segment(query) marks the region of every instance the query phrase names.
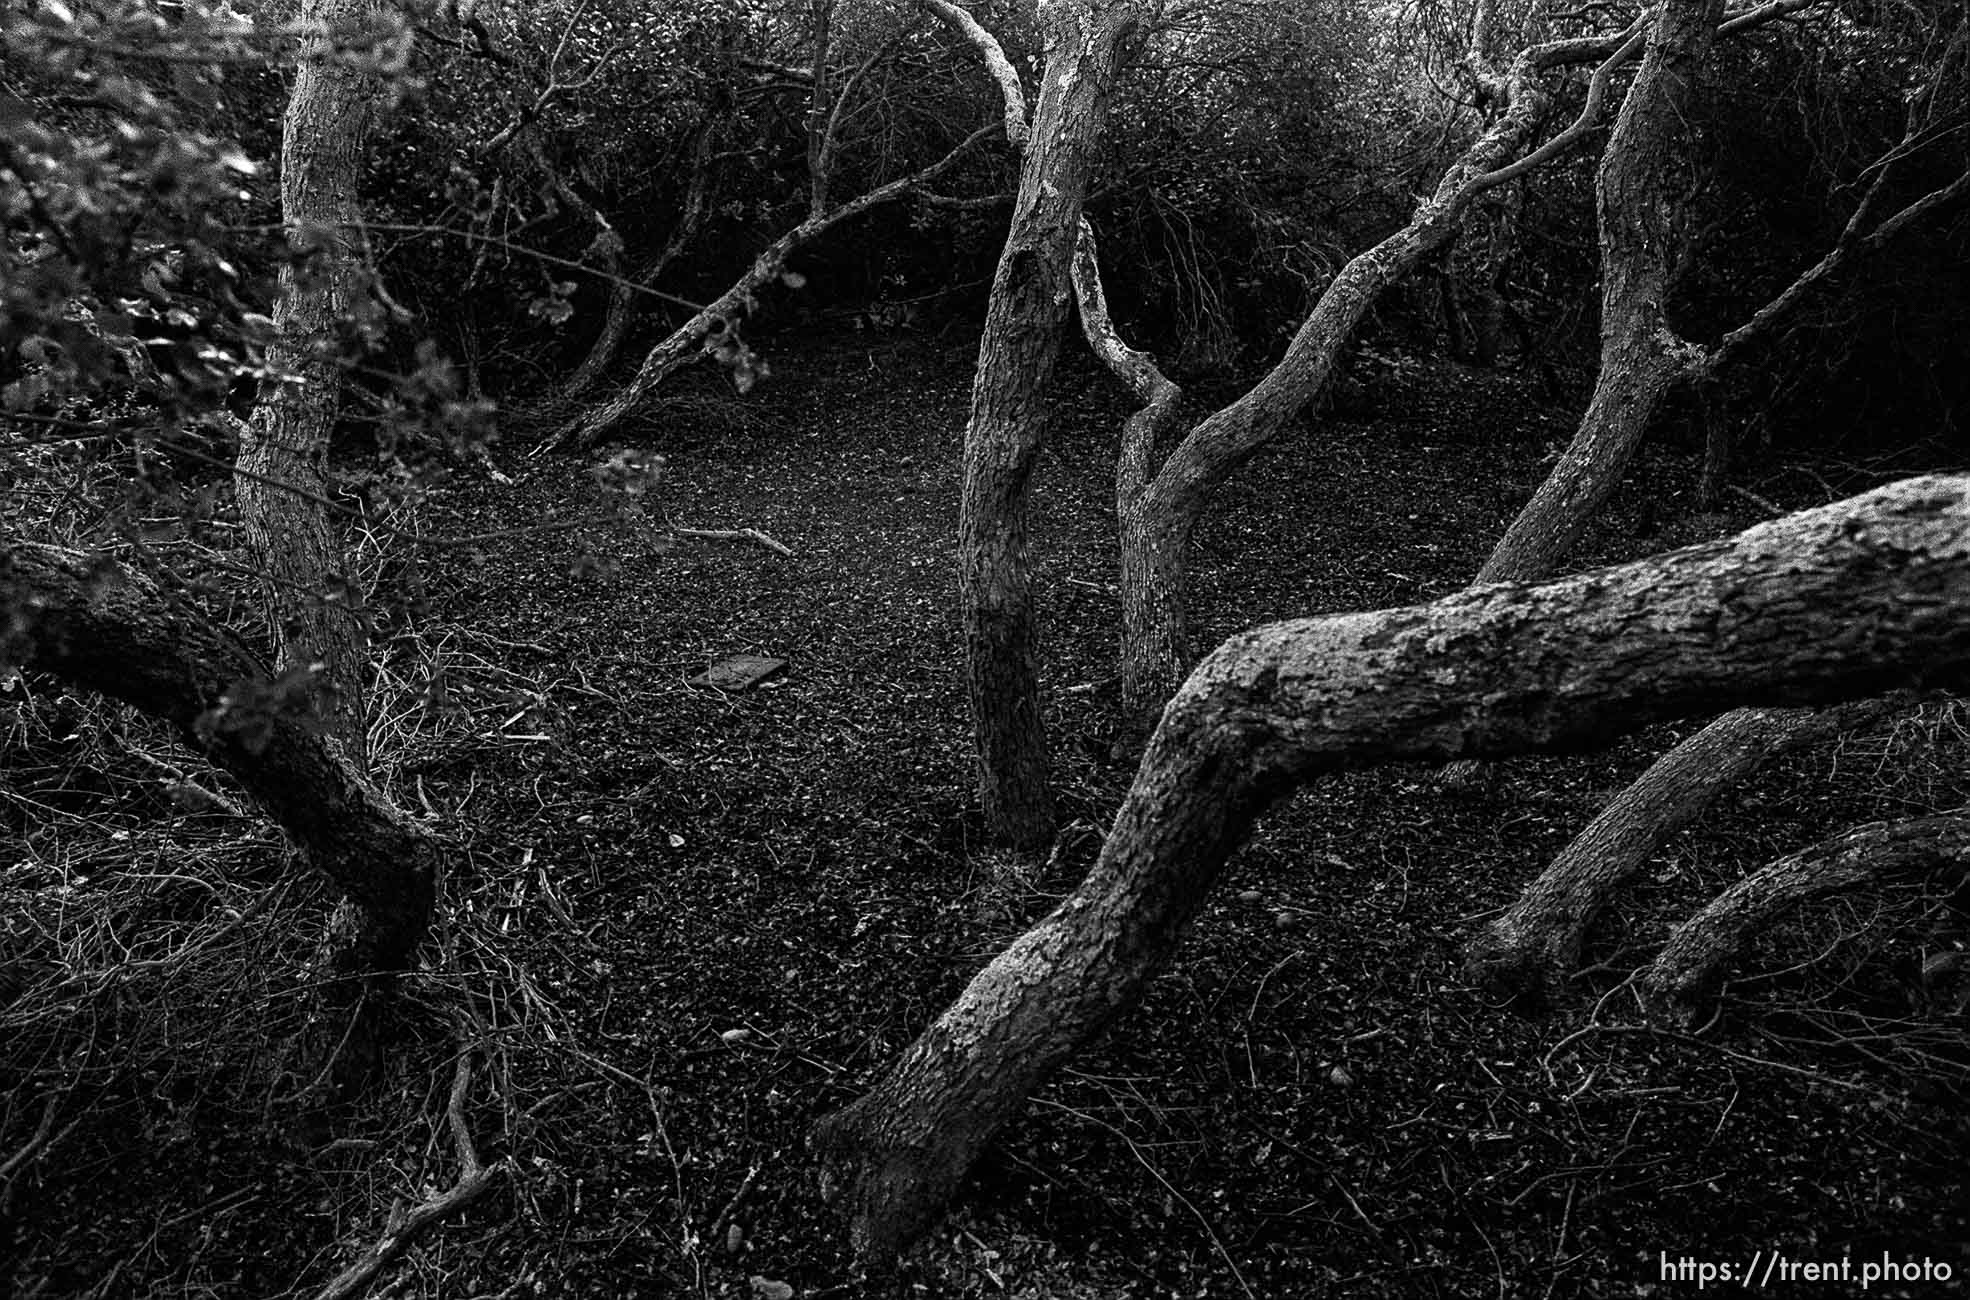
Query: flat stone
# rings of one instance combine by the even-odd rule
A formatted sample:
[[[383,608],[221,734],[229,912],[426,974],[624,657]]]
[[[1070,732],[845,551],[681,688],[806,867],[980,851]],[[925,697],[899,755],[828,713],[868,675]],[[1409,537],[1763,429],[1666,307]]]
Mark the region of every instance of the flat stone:
[[[733,692],[747,691],[783,673],[788,665],[788,660],[751,654],[737,654],[722,658],[709,666],[705,672],[691,679],[691,684],[715,687],[722,690]]]

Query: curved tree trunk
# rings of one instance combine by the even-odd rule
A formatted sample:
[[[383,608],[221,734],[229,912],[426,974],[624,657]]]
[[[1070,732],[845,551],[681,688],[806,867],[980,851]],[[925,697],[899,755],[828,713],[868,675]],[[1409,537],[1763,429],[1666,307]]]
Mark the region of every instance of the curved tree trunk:
[[[1537,587],[1504,584],[1473,589],[1428,605],[1275,624],[1233,637],[1198,667],[1166,710],[1093,870],[1062,905],[993,960],[863,1097],[821,1122],[811,1140],[845,1193],[855,1249],[867,1259],[890,1256],[932,1223],[983,1146],[1042,1080],[1129,1005],[1166,961],[1254,820],[1280,795],[1322,773],[1369,762],[1556,750],[1596,745],[1655,721],[1709,711],[1730,700],[1786,707],[1869,695],[1912,680],[1957,681],[1970,671],[1970,476],[1921,478],[1756,528],[1731,540]]]
[[[1602,275],[1601,346],[1596,385],[1570,446],[1507,530],[1475,578],[1476,583],[1540,580],[1556,570],[1596,512],[1613,493],[1663,398],[1700,360],[1701,353],[1685,344],[1670,327],[1665,310],[1688,249],[1686,212],[1689,117],[1696,85],[1714,42],[1721,0],[1664,0],[1652,22],[1642,64],[1623,102],[1596,175]],[[1482,789],[1489,775],[1470,762],[1459,762],[1441,774],[1447,789]]]
[[[1881,718],[1906,701],[1900,696],[1819,710],[1739,709],[1721,716],[1697,734],[1676,746],[1612,799],[1521,894],[1512,907],[1473,940],[1467,952],[1470,973],[1476,981],[1533,1009],[1550,1004],[1578,962],[1590,926],[1617,890],[1637,877],[1663,843],[1701,818],[1715,801],[1775,757]]]
[[[1478,576],[1478,581],[1534,581],[1553,571],[1617,484],[1664,393],[1685,377],[1704,384],[1780,326],[1857,252],[1877,250],[1970,192],[1970,173],[1931,192],[1870,228],[1865,224],[1887,169],[1887,158],[1876,169],[1876,179],[1830,250],[1706,354],[1672,332],[1662,307],[1688,251],[1679,181],[1692,87],[1715,41],[1715,0],[1665,0],[1648,53],[1608,145],[1598,180],[1604,273],[1602,362],[1593,399],[1566,454],[1502,538]],[[1495,965],[1501,983],[1529,992],[1541,976],[1523,963],[1573,960],[1560,952],[1513,955],[1513,944],[1494,957],[1490,937],[1478,940],[1480,966]],[[1707,431],[1701,493],[1706,502],[1721,492],[1731,450],[1732,432],[1715,421]],[[1475,764],[1463,761],[1445,769],[1443,782],[1452,787],[1474,787],[1483,779]],[[1909,136],[1892,153],[1904,153],[1921,134],[1912,122]],[[1725,25],[1737,31],[1751,16]]]
[[[1750,937],[1788,910],[1812,898],[1861,886],[1873,880],[1928,871],[1947,864],[1970,867],[1970,817],[1957,814],[1864,825],[1781,859],[1741,879],[1677,929],[1640,981],[1644,999],[1652,1014],[1684,1027],[1694,1023],[1725,966]]]
[[[1041,6],[1048,55],[1010,228],[996,273],[980,347],[965,442],[959,533],[959,600],[966,647],[966,679],[977,750],[981,802],[989,835],[1019,849],[1043,847],[1053,836],[1055,818],[1038,681],[1031,577],[1027,556],[1026,487],[1044,436],[1045,395],[1071,293],[1071,266],[1082,205],[1121,61],[1122,45],[1140,20],[1134,0],[1083,0]]]
[[[367,292],[368,268],[358,191],[366,163],[375,107],[388,93],[384,79],[337,47],[337,36],[379,13],[375,0],[306,0],[299,16],[304,24],[324,24],[330,34],[310,38],[303,48],[284,119],[281,161],[282,208],[291,256],[280,272],[280,294],[274,308],[275,337],[266,354],[267,370],[280,378],[241,437],[234,483],[243,533],[266,577],[266,603],[275,633],[280,669],[313,668],[318,704],[333,736],[357,765],[365,762],[367,632],[358,589],[325,503],[334,490],[328,472],[329,443],[341,407],[341,386],[353,320],[374,309]]]
[[[1125,419],[1116,464],[1115,505],[1119,531],[1122,637],[1119,657],[1123,714],[1135,742],[1146,737],[1171,688],[1187,669],[1187,633],[1181,560],[1188,538],[1169,534],[1172,521],[1145,508],[1158,440],[1176,421],[1183,390],[1164,375],[1151,356],[1128,346],[1120,337],[1109,312],[1100,272],[1097,242],[1091,223],[1082,217],[1071,269],[1083,332],[1093,351],[1142,403]]]
[[[1125,556],[1122,567],[1123,675],[1132,718],[1152,717],[1169,698],[1193,659],[1183,618],[1189,542],[1218,488],[1261,448],[1275,438],[1321,394],[1358,325],[1382,294],[1455,239],[1474,201],[1571,147],[1598,118],[1609,77],[1639,47],[1639,38],[1619,36],[1547,43],[1524,50],[1499,85],[1509,98],[1507,110],[1444,174],[1433,193],[1417,207],[1406,225],[1348,261],[1297,330],[1281,360],[1245,395],[1196,424],[1151,477],[1143,465],[1144,486],[1120,503],[1123,546],[1147,548]],[[1544,82],[1548,73],[1584,62],[1599,62],[1582,115],[1567,130],[1529,154],[1522,152],[1552,97]]]
[[[0,665],[18,665],[125,702],[174,726],[187,744],[230,773],[287,833],[309,862],[331,880],[358,912],[353,946],[337,955],[343,973],[353,974],[410,968],[434,907],[437,848],[312,727],[306,713],[269,686],[267,674],[229,635],[167,599],[146,579],[106,559],[44,546],[0,540]]]
[[[1715,40],[1722,0],[1665,0],[1653,24],[1643,60],[1612,130],[1597,177],[1603,281],[1601,362],[1596,388],[1570,447],[1495,548],[1476,581],[1534,581],[1552,572],[1617,483],[1662,399],[1701,355],[1680,340],[1665,313],[1688,245],[1686,203],[1695,93]]]

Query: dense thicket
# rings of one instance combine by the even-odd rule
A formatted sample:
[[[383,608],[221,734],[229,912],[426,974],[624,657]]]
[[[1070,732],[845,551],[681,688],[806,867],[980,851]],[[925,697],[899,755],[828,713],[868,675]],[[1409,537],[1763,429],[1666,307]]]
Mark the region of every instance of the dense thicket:
[[[742,1222],[762,1167],[821,1163],[846,1177],[856,1254],[873,1262],[935,1219],[1031,1091],[1136,1002],[1264,813],[1342,767],[1600,747],[1646,724],[1739,704],[1617,794],[1512,908],[1503,903],[1471,953],[1471,973],[1568,1013],[1592,982],[1596,923],[1733,783],[1860,725],[1919,732],[1947,756],[1967,732],[1933,699],[1862,698],[1903,684],[1952,688],[1965,664],[1965,483],[1959,475],[1879,486],[1960,451],[1970,372],[1970,30],[1959,4],[1717,0],[1556,9],[1515,0],[47,0],[0,13],[0,1220],[80,1126],[96,1153],[202,1089],[228,1098],[223,1141],[327,1137],[364,1086],[405,1125],[428,1111],[443,1140],[398,1171],[413,1200],[322,1294],[355,1294],[510,1173],[536,1229],[556,1109],[628,1088],[630,1120],[669,1164],[679,1258],[709,1295],[706,1257],[749,1250]],[[911,673],[936,677],[935,727],[964,732],[976,785],[923,761],[886,793],[953,812],[854,856],[1080,888],[980,972],[964,952],[907,989],[857,987],[855,1035],[796,1104],[764,1082],[779,1138],[701,1215],[665,1122],[692,1061],[761,1046],[741,1007],[667,1063],[629,1060],[658,1036],[640,1005],[636,1029],[598,1028],[657,989],[615,968],[602,921],[566,904],[578,846],[600,905],[596,811],[636,846],[630,873],[690,872],[758,798],[748,767],[779,740],[673,742],[673,700],[604,679],[724,653],[723,641],[819,659],[857,635],[854,568],[757,527],[685,527],[668,455],[770,480],[760,499],[815,541],[898,526],[911,564],[911,636],[843,674],[853,689],[888,692]],[[1962,812],[1942,797],[1812,843],[1759,846],[1734,885],[1695,888],[1650,973],[1629,960],[1645,1011],[1688,1027],[1714,1000],[1724,971],[1782,917],[1833,892],[1918,888],[1919,972],[1906,1021],[1875,1015],[1843,1042],[1959,1080]],[[1463,481],[1431,464],[1436,499],[1403,513],[1431,535],[1429,591],[1376,587],[1381,612],[1267,622],[1221,597],[1224,572],[1269,563],[1282,591],[1367,608],[1335,555],[1364,504],[1408,489],[1339,450],[1356,418],[1448,466],[1529,434],[1483,406],[1557,402],[1573,442],[1500,451],[1511,481]],[[799,650],[662,603],[686,539],[738,544],[802,576],[721,573],[715,598],[804,606]],[[766,418],[781,359],[852,353],[850,399]],[[440,624],[494,555],[526,555],[496,595],[542,628]],[[694,979],[734,979],[691,915],[642,925]],[[1226,520],[1270,457],[1317,465],[1283,490],[1299,514]],[[605,590],[624,624],[561,663],[562,613]],[[1100,655],[1049,642],[1049,603],[1091,602]],[[1656,536],[1709,545],[1559,580],[1591,545],[1623,559]],[[70,1239],[42,1234],[36,1288],[117,1282],[58,1261]],[[1102,502],[1085,574],[1054,515]],[[1056,742],[1062,715],[1100,715],[1092,769]],[[599,700],[621,729],[589,753],[567,717]],[[774,827],[836,852],[840,807]],[[1441,400],[1425,428],[1382,422],[1427,382]],[[1768,515],[1822,505],[1727,540],[1725,504]],[[552,1003],[578,987],[598,1000],[594,1037]],[[932,420],[907,451],[856,422]],[[769,953],[744,996],[798,985]],[[857,876],[859,908],[888,926],[886,887]],[[225,818],[212,853],[177,818]],[[1606,534],[1603,507],[1641,515],[1633,538]]]

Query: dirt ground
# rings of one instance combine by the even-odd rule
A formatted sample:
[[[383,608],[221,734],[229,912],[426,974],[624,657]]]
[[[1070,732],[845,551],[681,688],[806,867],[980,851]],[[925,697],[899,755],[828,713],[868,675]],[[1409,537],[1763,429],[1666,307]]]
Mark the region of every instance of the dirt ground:
[[[772,380],[742,400],[693,375],[625,439],[666,456],[662,503],[676,525],[760,529],[793,551],[664,536],[650,520],[537,530],[597,508],[594,456],[529,458],[518,427],[495,456],[513,484],[464,470],[420,509],[425,533],[505,535],[383,568],[385,588],[414,599],[384,648],[378,752],[396,798],[450,837],[449,921],[385,1079],[323,1123],[285,1117],[246,1037],[190,1050],[156,1019],[192,992],[104,990],[99,1040],[38,1065],[87,1062],[101,1116],[72,1131],[9,1208],[22,1295],[309,1295],[384,1230],[393,1203],[421,1200],[457,1176],[443,1108],[462,1032],[475,1061],[466,1117],[501,1181],[392,1270],[377,1295],[418,1296],[812,1296],[1624,1296],[1696,1294],[1663,1274],[1663,1257],[1743,1264],[1758,1249],[1804,1259],[1931,1257],[1970,1270],[1966,1022],[1911,1021],[1905,983],[1926,942],[1919,899],[1836,899],[1808,910],[1746,955],[1717,1022],[1696,1038],[1646,1031],[1624,981],[1679,917],[1746,869],[1854,822],[1963,803],[1963,716],[1941,707],[1774,765],[1668,850],[1601,928],[1576,1003],[1537,1023],[1490,1005],[1463,980],[1458,945],[1583,825],[1607,795],[1689,727],[1656,730],[1594,757],[1513,762],[1481,798],[1441,792],[1426,768],[1384,768],[1321,782],[1269,819],[1152,995],[1035,1099],[935,1239],[893,1279],[857,1279],[801,1143],[1089,862],[1131,772],[1110,755],[1116,625],[1111,464],[1123,409],[1110,381],[1070,358],[1032,511],[1056,769],[1069,829],[1052,861],[1024,874],[978,842],[950,556],[971,351],[965,339],[904,337],[771,346]],[[1464,585],[1572,429],[1513,376],[1419,363],[1386,379],[1365,408],[1314,423],[1261,454],[1227,490],[1195,545],[1199,642],[1261,620],[1424,600]],[[254,820],[197,816],[92,779],[65,722],[41,717],[14,742],[34,772],[68,770],[63,823],[14,820],[31,858],[61,839],[72,859],[117,829],[240,881],[264,880],[283,850]],[[1869,484],[1868,467],[1800,458],[1749,469],[1726,514],[1695,516],[1693,450],[1652,450],[1584,547],[1588,563],[1655,552]],[[783,677],[741,695],[689,684],[715,658],[743,651],[787,659]],[[229,1013],[279,1021],[270,995],[235,971]],[[119,1024],[149,1045],[139,1079],[115,1068]],[[280,913],[301,926],[321,905],[290,890]],[[272,946],[267,970],[307,955]],[[9,1111],[8,1146],[33,1122]]]

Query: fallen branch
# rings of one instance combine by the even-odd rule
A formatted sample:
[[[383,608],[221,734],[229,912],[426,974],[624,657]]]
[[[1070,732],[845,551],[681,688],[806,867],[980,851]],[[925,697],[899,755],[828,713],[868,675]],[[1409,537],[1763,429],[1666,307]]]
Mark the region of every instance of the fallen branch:
[[[60,1094],[51,1093],[45,1103],[34,1133],[22,1147],[0,1163],[0,1217],[10,1212],[19,1186],[19,1180],[41,1156],[64,1140],[75,1128],[80,1121],[71,1122],[59,1135],[54,1134],[53,1127],[59,1106]]]
[[[1900,685],[1953,684],[1970,672],[1970,475],[1920,478],[1754,528],[1733,538],[1540,586],[1485,585],[1424,605],[1274,623],[1233,636],[1194,671],[1165,711],[1095,864],[1059,907],[1001,952],[861,1097],[819,1122],[809,1142],[841,1196],[856,1253],[866,1261],[888,1260],[933,1225],[979,1155],[1040,1082],[1131,1006],[1168,961],[1235,851],[1272,804],[1314,778],[1367,764],[1597,748],[1652,723],[1735,705],[1795,708],[1875,695]]]
[[[447,1118],[461,1166],[460,1176],[451,1188],[406,1211],[400,1206],[393,1209],[383,1234],[357,1262],[339,1274],[317,1294],[316,1300],[350,1300],[363,1294],[381,1271],[407,1251],[423,1232],[477,1200],[505,1168],[504,1160],[489,1167],[481,1164],[462,1109],[471,1081],[471,1046],[465,1046],[459,1054],[447,1108]]]
[[[759,529],[751,528],[723,530],[681,527],[673,526],[669,531],[678,536],[723,541],[747,541],[789,558],[795,554],[792,550]]]

